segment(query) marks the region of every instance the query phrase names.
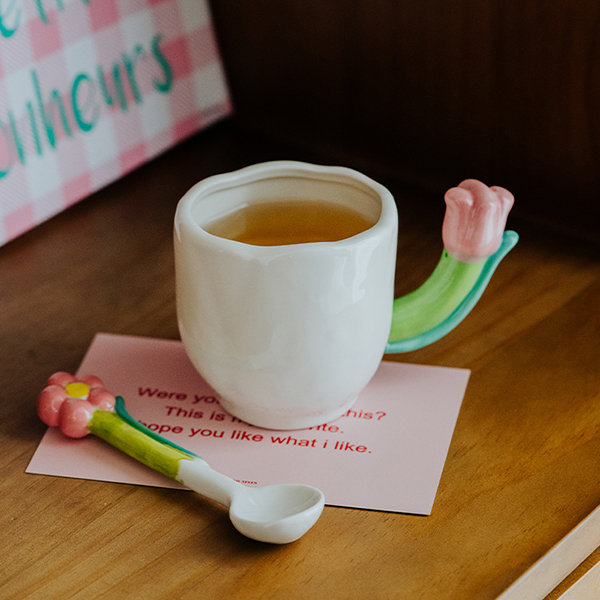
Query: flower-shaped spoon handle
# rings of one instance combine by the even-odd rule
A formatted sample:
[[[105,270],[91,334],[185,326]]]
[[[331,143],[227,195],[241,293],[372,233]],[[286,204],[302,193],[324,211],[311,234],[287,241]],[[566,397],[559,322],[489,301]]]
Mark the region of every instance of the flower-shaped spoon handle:
[[[53,375],[39,397],[38,414],[47,425],[59,427],[69,437],[80,438],[90,433],[99,437],[143,464],[228,507],[230,519],[238,531],[250,538],[266,542],[280,544],[292,542],[306,533],[317,521],[323,509],[324,499],[321,491],[309,485],[291,484],[279,484],[256,488],[250,488],[214,470],[199,456],[169,441],[135,421],[125,410],[123,398],[113,396],[98,377],[90,376],[78,379],[67,373],[61,372]]]

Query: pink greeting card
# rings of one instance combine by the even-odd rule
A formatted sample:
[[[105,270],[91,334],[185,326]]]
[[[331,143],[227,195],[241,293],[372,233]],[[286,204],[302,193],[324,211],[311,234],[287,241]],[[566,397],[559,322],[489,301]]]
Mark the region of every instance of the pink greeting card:
[[[220,407],[215,394],[190,363],[181,342],[97,333],[77,373],[98,375],[113,393],[124,397],[128,412],[154,431],[201,456],[215,469],[248,485],[262,485],[287,482],[307,483],[319,487],[325,494],[326,504],[386,511],[427,514],[431,511],[470,372],[463,369],[427,366],[383,361],[377,373],[351,409],[337,420],[321,426],[298,431],[273,431],[250,426],[229,415]],[[141,465],[97,438],[70,439],[63,436],[57,428],[49,428],[26,470],[32,473],[175,488],[178,484]]]
[[[231,104],[215,38],[207,0],[44,0],[30,1],[12,0],[0,4],[0,244],[11,239],[135,168],[174,144],[231,112]]]

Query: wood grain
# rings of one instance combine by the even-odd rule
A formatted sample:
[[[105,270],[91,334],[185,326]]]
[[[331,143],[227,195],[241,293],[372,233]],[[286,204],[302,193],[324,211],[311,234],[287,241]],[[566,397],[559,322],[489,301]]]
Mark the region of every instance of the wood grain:
[[[566,600],[578,597],[591,599],[598,596],[592,591],[600,592],[600,581],[598,572],[600,567],[600,563],[596,563],[583,574],[561,590],[562,584],[573,575],[584,561],[593,554],[597,547],[600,536],[600,506],[595,509],[571,531],[521,575],[509,588],[505,590],[497,600],[516,600],[527,597],[543,597]]]
[[[0,596],[4,599],[63,598],[297,598],[491,600],[503,591],[600,504],[600,410],[599,327],[600,269],[597,246],[512,220],[522,239],[498,270],[480,303],[459,328],[434,346],[388,360],[471,368],[472,372],[431,517],[327,507],[317,526],[297,543],[275,548],[245,539],[231,528],[227,515],[217,506],[186,492],[30,475],[23,473],[45,429],[35,415],[36,396],[48,376],[58,369],[75,370],[96,331],[178,338],[174,299],[171,230],[175,204],[184,191],[201,177],[270,158],[315,159],[314,153],[255,136],[231,123],[211,129],[0,249],[0,464],[3,472],[0,482]],[[398,261],[397,291],[408,289],[422,281],[440,253],[441,200],[392,182],[401,215]],[[337,159],[323,150],[322,162]]]

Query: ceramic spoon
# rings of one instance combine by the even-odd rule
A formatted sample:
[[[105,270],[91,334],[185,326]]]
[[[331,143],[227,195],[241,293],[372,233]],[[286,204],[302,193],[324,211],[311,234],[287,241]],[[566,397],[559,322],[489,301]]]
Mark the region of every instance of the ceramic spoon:
[[[92,433],[147,466],[207,497],[229,508],[229,516],[235,528],[245,536],[259,541],[277,544],[285,544],[296,540],[306,533],[317,521],[324,507],[324,494],[317,488],[302,484],[278,484],[255,488],[248,487],[214,470],[199,456],[167,440],[140,424],[125,411],[123,398],[111,396],[98,377],[92,376],[76,379],[70,374],[61,372],[53,375],[40,395],[38,413],[43,422],[51,426],[59,426],[65,435],[76,438]]]

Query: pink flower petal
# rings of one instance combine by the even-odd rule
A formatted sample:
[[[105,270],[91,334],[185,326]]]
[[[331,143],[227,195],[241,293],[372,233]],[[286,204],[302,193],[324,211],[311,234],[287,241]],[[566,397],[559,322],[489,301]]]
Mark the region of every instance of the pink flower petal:
[[[67,398],[62,405],[59,416],[60,422],[60,427],[62,432],[69,437],[76,438],[80,438],[85,436],[89,433],[88,424],[95,409],[87,400],[71,398]]]
[[[109,392],[103,388],[92,388],[88,397],[88,401],[94,406],[106,410],[112,410],[115,404],[115,397]]]
[[[444,196],[447,206],[442,232],[445,248],[453,257],[462,262],[469,263],[478,262],[492,255],[500,246],[508,214],[515,199],[509,191],[498,186],[490,188],[478,180],[468,179],[460,183],[458,187],[449,189]]]
[[[94,375],[85,375],[77,380],[88,385],[90,389],[101,388],[105,388],[104,384],[100,378]]]
[[[74,376],[66,372],[55,372],[48,380],[47,385],[58,385],[64,388],[67,384],[75,382],[76,380]]]
[[[46,424],[50,426],[57,426],[59,423],[59,413],[62,405],[67,397],[63,386],[52,384],[42,390],[38,400],[38,414],[41,420]]]
[[[459,184],[457,188],[466,190],[471,193],[474,199],[478,203],[482,203],[486,201],[494,203],[495,195],[487,185],[480,181],[475,179],[466,179]]]
[[[501,200],[502,209],[507,215],[511,209],[514,203],[514,196],[511,192],[504,188],[500,186],[491,186],[490,189],[494,191]]]

